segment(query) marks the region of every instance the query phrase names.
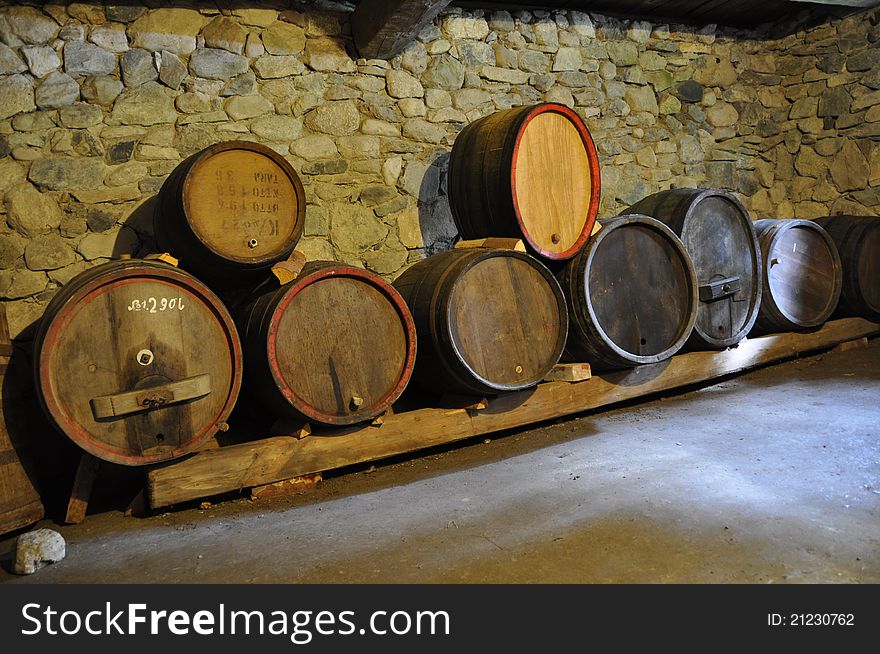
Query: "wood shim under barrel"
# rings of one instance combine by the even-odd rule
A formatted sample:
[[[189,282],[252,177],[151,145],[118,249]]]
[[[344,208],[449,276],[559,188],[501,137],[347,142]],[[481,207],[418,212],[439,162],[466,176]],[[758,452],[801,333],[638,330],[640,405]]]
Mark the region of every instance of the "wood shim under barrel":
[[[548,382],[555,381],[561,381],[573,383],[589,380],[592,376],[591,365],[587,363],[568,363],[566,364],[558,364],[545,376],[544,381]]]
[[[468,240],[461,240],[455,243],[454,249],[472,249],[476,248],[489,249],[504,249],[522,252],[526,252],[525,245],[521,239],[515,238],[493,237]]]
[[[665,362],[594,376],[590,380],[575,384],[557,382],[540,384],[535,388],[491,398],[485,410],[426,408],[388,416],[382,425],[335,431],[303,438],[279,436],[198,453],[187,459],[150,469],[147,474],[147,490],[151,506],[156,508],[375,460],[577,413],[702,382],[879,332],[880,324],[860,319],[844,319],[828,322],[819,330],[809,333],[783,333],[742,341],[739,347],[723,351],[695,352],[677,355]]]

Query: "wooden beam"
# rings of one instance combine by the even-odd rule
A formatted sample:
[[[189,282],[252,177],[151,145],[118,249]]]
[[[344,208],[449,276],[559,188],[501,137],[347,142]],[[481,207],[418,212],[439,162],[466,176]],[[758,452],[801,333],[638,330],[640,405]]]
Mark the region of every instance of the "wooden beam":
[[[718,352],[695,352],[678,355],[661,363],[597,375],[581,383],[549,382],[525,391],[501,395],[491,399],[484,410],[426,408],[388,416],[380,426],[367,426],[335,431],[300,439],[286,435],[196,453],[189,458],[152,468],[147,474],[147,488],[151,506],[155,508],[374,460],[585,411],[697,383],[791,357],[795,355],[878,333],[880,325],[861,319],[851,318],[828,322],[817,332],[776,334],[743,341],[738,347]]]
[[[422,29],[438,15],[440,11],[448,5],[451,0],[362,0],[352,14],[351,24],[354,43],[360,56],[369,59],[389,59],[403,50]]]
[[[65,524],[80,524],[85,518],[91,493],[99,470],[100,460],[90,454],[83,452],[80,459],[68,504],[65,520]]]

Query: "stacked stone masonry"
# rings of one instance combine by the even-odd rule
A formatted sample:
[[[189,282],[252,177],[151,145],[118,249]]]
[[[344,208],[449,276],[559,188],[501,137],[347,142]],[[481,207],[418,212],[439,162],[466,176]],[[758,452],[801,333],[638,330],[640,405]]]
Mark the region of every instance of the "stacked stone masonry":
[[[351,4],[325,1],[312,3],[150,3],[151,7],[94,3],[5,3],[0,9],[0,278],[0,297],[6,304],[14,337],[39,318],[50,297],[77,273],[118,254],[143,254],[154,248],[151,219],[154,198],[165,178],[183,158],[214,142],[243,138],[264,143],[286,156],[303,179],[309,203],[301,248],[310,259],[337,259],[365,267],[391,279],[416,260],[450,247],[457,237],[446,196],[446,172],[451,144],[464,124],[500,109],[551,100],[573,107],[587,122],[601,155],[602,186],[601,216],[612,215],[649,193],[675,186],[719,187],[737,193],[755,217],[818,217],[835,213],[879,214],[880,204],[880,34],[877,10],[825,21],[762,28],[750,31],[625,20],[572,11],[488,11],[447,8],[402,54],[390,60],[358,60],[350,38]]]

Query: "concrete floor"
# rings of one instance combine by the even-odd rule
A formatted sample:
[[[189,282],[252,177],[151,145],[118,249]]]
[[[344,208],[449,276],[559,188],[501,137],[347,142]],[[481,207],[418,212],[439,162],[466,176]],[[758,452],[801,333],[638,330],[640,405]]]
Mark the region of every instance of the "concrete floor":
[[[880,582],[880,340],[863,349],[826,354],[771,367],[688,393],[518,433],[329,479],[308,495],[257,502],[238,500],[136,520],[114,512],[92,515],[82,525],[58,528],[68,540],[68,559],[23,579],[0,571],[0,580],[12,583],[109,582],[678,582],[690,583]],[[0,558],[8,554],[12,541],[0,542]]]

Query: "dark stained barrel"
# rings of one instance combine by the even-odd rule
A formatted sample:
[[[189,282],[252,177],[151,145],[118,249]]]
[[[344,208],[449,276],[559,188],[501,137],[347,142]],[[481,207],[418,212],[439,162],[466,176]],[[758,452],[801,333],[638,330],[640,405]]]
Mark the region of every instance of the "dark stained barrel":
[[[238,317],[245,351],[246,379],[250,396],[275,416],[297,418],[333,425],[347,425],[372,419],[384,412],[401,394],[409,382],[416,356],[416,335],[412,317],[402,297],[392,286],[377,276],[362,269],[334,262],[309,262],[293,281],[280,287],[273,280],[260,286]]]
[[[419,339],[419,354],[414,379],[420,386],[436,393],[489,394],[526,389],[540,382],[559,360],[565,343],[567,322],[565,302],[558,284],[546,267],[528,254],[507,250],[465,249],[436,254],[407,269],[394,283],[412,310]]]
[[[497,112],[467,125],[455,139],[449,164],[448,192],[452,213],[462,238],[471,239],[496,236],[522,238],[533,253],[549,259],[562,260],[572,257],[583,247],[591,232],[597,215],[600,191],[600,171],[595,147],[587,127],[575,112],[560,104],[546,103]]]
[[[721,349],[735,345],[747,335],[756,320],[761,300],[761,256],[752,222],[746,210],[736,197],[724,191],[713,189],[674,189],[653,194],[631,206],[625,213],[637,213],[651,216],[666,224],[679,236],[693,262],[698,282],[700,300],[695,325],[686,347],[690,349]]]
[[[585,249],[569,262],[558,274],[569,308],[570,327],[566,350],[569,357],[590,363],[598,369],[612,369],[659,362],[670,357],[682,348],[690,335],[696,318],[698,301],[695,271],[688,255],[679,239],[667,226],[652,218],[641,215],[626,215],[600,222],[603,228],[589,240]]]
[[[762,301],[753,332],[761,333],[817,328],[826,321],[837,306],[842,282],[840,258],[835,245],[825,230],[812,221],[795,219],[765,219],[754,223],[762,254]]]
[[[160,191],[154,215],[154,229],[158,247],[180,259],[180,266],[207,281],[222,286],[241,285],[291,254],[303,231],[306,203],[301,181],[289,163],[278,153],[263,145],[241,141],[229,141],[210,146],[181,162],[164,183]]]
[[[38,398],[54,424],[84,450],[102,459],[123,465],[139,465],[169,460],[195,450],[224,426],[236,400],[241,386],[241,348],[233,320],[220,300],[200,281],[173,266],[156,261],[125,260],[106,263],[81,273],[61,289],[48,305],[35,339],[35,375]]]
[[[836,215],[817,219],[816,223],[825,229],[837,247],[841,261],[842,271],[842,290],[835,316],[858,316],[880,323],[880,217],[865,216]]]

